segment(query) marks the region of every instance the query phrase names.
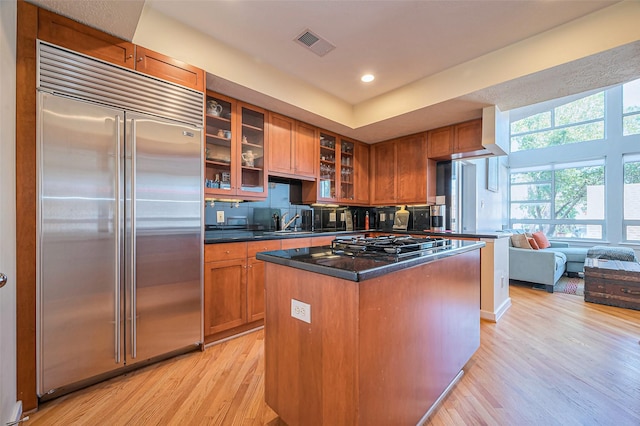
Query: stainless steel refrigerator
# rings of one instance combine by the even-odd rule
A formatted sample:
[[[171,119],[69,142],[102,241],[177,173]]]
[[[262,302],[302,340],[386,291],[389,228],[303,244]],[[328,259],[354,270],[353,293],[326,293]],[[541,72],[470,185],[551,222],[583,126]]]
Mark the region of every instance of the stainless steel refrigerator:
[[[143,363],[195,348],[202,343],[202,171],[202,134],[199,126],[69,96],[41,87],[39,92],[38,153],[38,308],[38,393],[41,399],[48,399]]]

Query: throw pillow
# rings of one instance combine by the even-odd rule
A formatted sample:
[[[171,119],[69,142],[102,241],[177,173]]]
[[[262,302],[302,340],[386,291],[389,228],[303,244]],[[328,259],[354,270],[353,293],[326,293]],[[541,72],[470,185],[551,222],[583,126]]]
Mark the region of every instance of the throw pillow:
[[[517,248],[530,249],[532,248],[528,241],[527,242],[527,238],[525,234],[515,234],[511,236],[511,241],[513,246]]]
[[[538,245],[539,249],[543,249],[547,248],[551,246],[550,243],[547,238],[542,231],[538,231],[532,235]]]
[[[533,237],[527,237],[527,241],[528,241],[532,249],[537,250],[539,250],[539,247],[536,241]]]

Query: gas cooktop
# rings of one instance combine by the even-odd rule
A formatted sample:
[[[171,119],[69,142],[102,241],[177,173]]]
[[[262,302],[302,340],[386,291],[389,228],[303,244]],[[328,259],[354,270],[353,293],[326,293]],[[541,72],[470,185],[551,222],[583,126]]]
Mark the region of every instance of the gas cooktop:
[[[334,240],[331,245],[332,251],[336,254],[344,254],[356,256],[391,256],[400,257],[430,254],[434,252],[451,248],[451,240],[441,237],[420,237],[389,235],[388,236],[368,237],[339,237]]]

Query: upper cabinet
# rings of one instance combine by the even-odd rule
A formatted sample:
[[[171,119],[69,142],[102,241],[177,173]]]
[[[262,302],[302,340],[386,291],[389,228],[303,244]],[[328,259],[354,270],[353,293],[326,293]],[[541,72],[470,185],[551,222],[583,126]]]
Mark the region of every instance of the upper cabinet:
[[[266,111],[211,92],[207,92],[206,111],[205,176],[205,194],[209,196],[249,199],[263,199],[267,197],[267,178],[265,158],[267,152]]]
[[[417,134],[372,145],[371,150],[371,203],[377,205],[434,203],[436,190],[435,184],[436,174],[436,162],[427,158],[426,142],[424,134]]]
[[[269,158],[269,174],[278,176],[310,180],[315,179],[315,167],[317,155],[317,128],[276,113],[270,113],[269,120],[269,139],[270,143]]]
[[[200,91],[205,91],[205,74],[203,70],[183,62],[145,48],[136,45],[136,51],[135,55],[136,61],[136,70],[146,74],[150,75],[187,87]]]
[[[56,45],[127,68],[135,69],[135,45],[131,43],[49,11],[40,8],[38,12],[38,38]]]
[[[134,44],[67,18],[43,9],[38,10],[38,39],[117,65],[138,71],[171,82],[203,92],[205,88],[205,74],[203,70],[169,57]]]
[[[482,118],[456,124],[431,130],[427,132],[428,153],[429,158],[437,160],[445,160],[465,158],[481,156],[492,154],[482,144]]]
[[[345,205],[354,205],[367,204],[369,199],[368,177],[369,163],[369,145],[347,139],[332,133],[320,130],[317,145],[319,153],[317,181],[303,183],[303,202],[308,203],[337,203]]]

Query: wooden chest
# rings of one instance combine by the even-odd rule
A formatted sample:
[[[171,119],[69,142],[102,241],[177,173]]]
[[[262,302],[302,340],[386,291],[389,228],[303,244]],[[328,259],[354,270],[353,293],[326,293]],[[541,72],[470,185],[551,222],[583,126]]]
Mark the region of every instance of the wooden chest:
[[[585,261],[585,282],[584,295],[585,301],[619,307],[640,310],[640,264],[635,262],[630,262],[615,260],[607,260],[588,258]]]

